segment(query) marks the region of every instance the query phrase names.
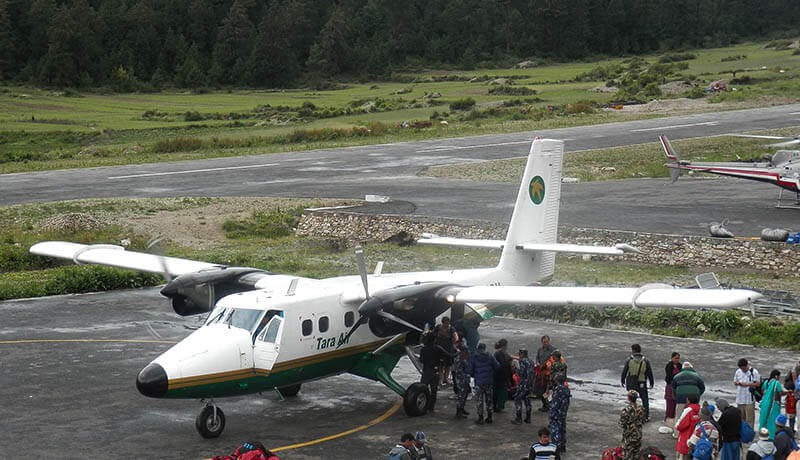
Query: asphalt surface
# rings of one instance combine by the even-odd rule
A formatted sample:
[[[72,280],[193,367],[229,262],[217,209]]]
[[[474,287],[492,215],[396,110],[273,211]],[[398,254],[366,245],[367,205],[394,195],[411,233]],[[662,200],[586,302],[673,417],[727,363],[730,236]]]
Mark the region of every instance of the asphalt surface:
[[[289,459],[336,458],[382,458],[404,431],[425,430],[438,458],[518,458],[525,455],[545,417],[535,411],[533,425],[511,426],[509,411],[497,416],[495,425],[481,426],[453,419],[454,401],[443,391],[435,414],[411,419],[393,409],[399,398],[383,385],[347,375],[305,384],[298,397],[281,401],[273,394],[217,400],[227,416],[227,427],[221,439],[203,440],[195,431],[194,420],[203,405],[193,400],[156,400],[143,397],[135,390],[135,376],[149,361],[189,333],[199,320],[176,317],[156,289],[150,289],[0,302],[0,350],[2,354],[0,459],[32,454],[44,458],[205,458],[228,453],[245,439],[257,439]],[[466,218],[478,216],[501,223],[509,218],[517,184],[486,184],[416,177],[418,171],[427,166],[525,155],[533,134],[567,140],[568,151],[653,141],[660,131],[675,139],[799,124],[800,104],[783,107],[527,133],[203,161],[0,176],[0,205],[77,198],[131,196],[234,196],[363,197],[366,193],[392,196],[406,213]],[[597,458],[604,447],[619,444],[618,414],[624,399],[618,375],[631,343],[638,341],[654,364],[658,381],[672,349],[692,361],[706,380],[709,397],[733,395],[732,376],[737,358],[748,357],[760,370],[785,369],[798,360],[795,353],[722,343],[496,318],[480,327],[486,343],[507,337],[512,351],[523,345],[534,351],[542,334],[549,333],[568,361],[570,376],[587,382],[573,385],[573,399],[568,418],[568,458]],[[563,185],[561,225],[684,234],[705,234],[708,222],[729,219],[728,228],[739,236],[758,234],[763,227],[796,227],[800,222],[796,211],[773,209],[776,187],[739,180],[682,179],[677,185],[656,179]],[[647,425],[643,442],[669,452],[674,444],[670,436],[657,433],[658,421],[663,417],[662,382],[651,392],[654,421]],[[393,374],[406,385],[419,377],[404,358]],[[364,425],[363,429],[319,443],[314,442]]]
[[[666,133],[673,139],[749,132],[760,129],[800,125],[800,103],[778,107],[704,114],[519,133],[446,139],[335,149],[192,161],[0,175],[0,205],[84,198],[191,196],[248,196],[362,198],[368,194],[382,195],[413,204],[410,214],[481,219],[502,223],[508,222],[518,184],[472,182],[418,176],[419,171],[431,166],[526,156],[534,135],[566,140],[567,162],[571,151],[656,142],[658,133]],[[697,180],[686,178],[673,185],[664,179],[603,182],[565,185],[560,223],[568,226],[700,235],[707,234],[706,222],[714,219],[730,218],[730,230],[741,236],[757,235],[766,227],[795,228],[800,222],[797,210],[774,209],[779,189],[770,185],[735,179]]]
[[[0,303],[0,351],[4,370],[0,376],[3,428],[0,432],[0,458],[15,458],[24,452],[42,458],[141,458],[196,459],[228,453],[244,440],[255,439],[272,448],[313,443],[279,451],[282,459],[351,458],[382,458],[403,432],[421,430],[427,434],[437,458],[515,459],[525,456],[538,428],[546,423],[544,414],[534,410],[532,425],[511,426],[511,409],[496,415],[494,425],[474,425],[474,401],[467,402],[471,420],[454,420],[455,407],[448,388],[441,391],[436,413],[410,419],[402,411],[390,412],[400,398],[380,384],[346,374],[304,385],[298,397],[280,401],[275,393],[216,400],[227,416],[227,426],[221,438],[205,441],[195,431],[194,420],[202,406],[198,401],[148,399],[135,390],[135,377],[141,368],[176,341],[189,334],[197,319],[175,317],[154,288],[97,294],[62,296]],[[535,352],[541,334],[548,334],[567,359],[569,376],[585,383],[572,385],[573,397],[568,416],[568,459],[598,458],[604,448],[621,442],[617,422],[625,392],[618,384],[620,371],[632,343],[640,343],[646,356],[652,360],[658,384],[651,392],[652,422],[645,426],[644,443],[668,451],[673,447],[672,437],[656,432],[663,414],[663,367],[673,349],[692,362],[706,381],[708,399],[723,396],[733,400],[732,376],[737,358],[746,357],[762,372],[775,368],[784,370],[798,361],[797,353],[731,344],[495,317],[481,325],[483,340],[491,345],[501,337],[508,338],[510,352],[523,346]],[[406,385],[419,377],[412,365],[404,357],[393,375]],[[389,412],[388,418],[353,433],[317,444],[312,442],[365,425]]]

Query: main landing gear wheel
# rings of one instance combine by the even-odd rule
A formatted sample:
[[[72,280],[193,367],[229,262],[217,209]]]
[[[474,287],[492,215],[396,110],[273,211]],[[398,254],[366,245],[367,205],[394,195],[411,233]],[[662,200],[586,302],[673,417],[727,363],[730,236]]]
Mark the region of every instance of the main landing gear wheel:
[[[291,385],[284,387],[277,388],[284,397],[292,397],[296,396],[299,392],[301,388],[301,384],[293,384],[295,385]]]
[[[219,437],[223,431],[225,426],[225,417],[223,411],[217,407],[212,405],[207,405],[202,410],[196,419],[196,427],[201,436],[207,439]]]
[[[420,416],[427,413],[428,405],[431,398],[429,390],[427,385],[420,383],[414,383],[407,388],[403,397],[404,410],[408,416]]]

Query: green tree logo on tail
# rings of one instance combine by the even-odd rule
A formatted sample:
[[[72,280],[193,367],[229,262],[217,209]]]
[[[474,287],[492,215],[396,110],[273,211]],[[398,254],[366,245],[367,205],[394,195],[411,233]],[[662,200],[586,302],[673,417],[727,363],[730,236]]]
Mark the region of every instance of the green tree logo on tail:
[[[529,185],[529,195],[533,203],[537,205],[541,204],[544,199],[545,195],[545,185],[544,181],[541,176],[535,176],[531,181]]]

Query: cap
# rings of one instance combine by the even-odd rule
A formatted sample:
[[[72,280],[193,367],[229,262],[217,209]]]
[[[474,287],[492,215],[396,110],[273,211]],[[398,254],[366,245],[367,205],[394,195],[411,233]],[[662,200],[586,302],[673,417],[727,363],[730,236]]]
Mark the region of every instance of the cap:
[[[685,361],[682,366],[683,369],[692,368],[693,368],[692,364],[690,362],[686,361]]]
[[[784,414],[779,414],[775,420],[775,424],[778,425],[782,426],[786,426],[788,422],[788,417]]]
[[[770,434],[768,428],[764,427],[765,428],[760,428],[758,435],[760,440],[768,440]]]
[[[729,405],[728,401],[726,399],[722,398],[717,398],[715,402],[720,411],[724,411]]]
[[[415,440],[420,443],[425,443],[426,441],[426,436],[424,432],[422,431],[417,431],[415,434]]]

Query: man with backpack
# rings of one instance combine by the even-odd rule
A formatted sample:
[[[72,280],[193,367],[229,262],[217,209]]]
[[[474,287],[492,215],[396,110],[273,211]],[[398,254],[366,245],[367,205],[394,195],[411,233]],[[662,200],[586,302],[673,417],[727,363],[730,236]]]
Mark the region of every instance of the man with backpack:
[[[736,400],[735,400],[737,408],[741,411],[743,420],[747,422],[750,426],[754,426],[755,402],[752,390],[760,387],[761,383],[760,375],[756,369],[750,366],[747,359],[742,358],[737,363],[738,367],[734,376],[734,384],[737,388]]]
[[[649,380],[649,388],[652,389],[654,385],[654,379],[652,369],[649,360],[642,355],[640,344],[633,344],[631,347],[631,355],[627,360],[623,368],[621,378],[621,383],[628,391],[633,390],[637,391],[641,399],[645,417],[645,422],[649,421],[649,410],[648,383]]]

